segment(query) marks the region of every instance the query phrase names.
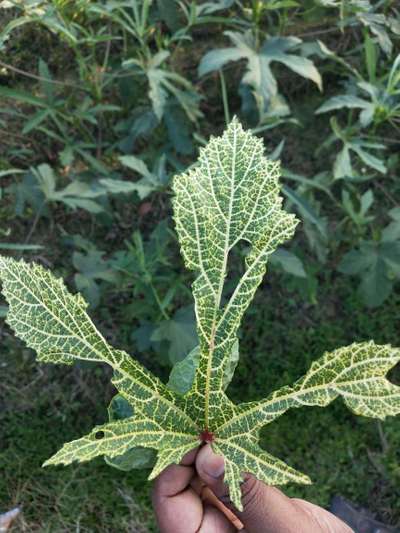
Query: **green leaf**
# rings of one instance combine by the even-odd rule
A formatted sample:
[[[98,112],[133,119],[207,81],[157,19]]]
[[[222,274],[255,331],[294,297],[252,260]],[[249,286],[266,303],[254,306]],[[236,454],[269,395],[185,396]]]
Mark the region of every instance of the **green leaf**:
[[[296,7],[300,5],[297,1],[291,0],[272,0],[272,1],[265,5],[265,9],[270,10],[283,9],[292,7]]]
[[[193,86],[187,79],[172,71],[162,67],[162,65],[171,53],[165,50],[161,50],[154,55],[144,60],[131,59],[124,62],[122,67],[127,67],[134,66],[139,68],[147,78],[149,85],[149,90],[148,94],[152,104],[152,108],[155,115],[159,121],[162,119],[169,99],[171,98],[177,101],[191,121],[195,122],[202,114],[198,106],[200,98]]]
[[[218,11],[226,9],[232,6],[234,2],[234,0],[214,0],[211,2],[205,2],[197,5],[198,12],[202,14],[209,14],[214,13]]]
[[[271,257],[271,263],[279,265],[284,271],[290,274],[301,278],[305,278],[307,276],[302,262],[296,255],[289,251],[282,248],[278,248]]]
[[[25,172],[26,171],[19,169],[15,168],[11,168],[9,169],[0,171],[0,178],[10,175],[16,174],[20,174]]]
[[[185,114],[176,102],[169,102],[164,113],[164,121],[168,132],[168,136],[174,148],[177,152],[186,155],[194,153],[194,144],[192,138],[192,126]]]
[[[339,396],[354,413],[379,418],[400,413],[400,388],[386,380],[386,374],[400,359],[400,350],[367,342],[348,346],[323,355],[293,386],[286,386],[258,401],[235,405],[225,391],[238,360],[238,332],[243,315],[264,275],[267,262],[279,246],[293,235],[298,220],[283,210],[278,180],[279,164],[264,158],[262,141],[244,130],[235,118],[221,137],[211,139],[205,148],[201,149],[198,162],[174,179],[174,219],[185,264],[196,275],[192,286],[195,305],[199,348],[188,355],[172,372],[168,387],[127,353],[110,346],[91,321],[86,311],[87,305],[81,295],[71,295],[62,281],[40,266],[0,256],[0,277],[9,307],[7,322],[27,345],[36,351],[39,361],[70,364],[77,359],[107,363],[114,371],[112,382],[123,399],[114,399],[110,411],[110,422],[96,427],[87,435],[69,443],[47,461],[46,465],[88,460],[101,455],[118,468],[129,469],[134,461],[143,459],[143,449],[156,450],[157,460],[149,478],[153,478],[171,463],[179,463],[185,453],[199,445],[202,440],[210,441],[215,452],[225,456],[225,480],[229,487],[231,500],[238,509],[242,509],[240,485],[244,472],[251,472],[267,484],[310,483],[309,478],[260,448],[258,442],[260,428],[274,420],[290,408],[311,405],[325,406]],[[244,241],[247,247],[242,276],[232,290],[224,291],[229,259],[234,247]],[[386,244],[380,250],[381,258],[371,243],[364,243],[359,253],[372,255],[371,268],[375,263],[397,269],[400,251]]]
[[[376,71],[378,59],[377,49],[373,41],[367,33],[364,39],[365,55],[365,59],[368,73],[369,81],[374,84],[376,80]]]
[[[292,53],[291,54],[287,53],[294,50],[301,42],[301,39],[294,37],[272,37],[264,43],[261,49],[262,54],[268,58],[268,62],[276,61],[281,63],[304,78],[309,79],[315,83],[322,92],[322,80],[320,75],[313,62],[309,59]]]
[[[378,259],[374,267],[368,270],[363,277],[359,288],[359,292],[365,303],[369,307],[378,307],[385,301],[392,291],[393,286],[393,282],[389,280],[386,274],[386,268],[383,262]]]
[[[161,21],[162,19],[173,33],[174,32],[178,31],[181,25],[180,16],[180,11],[178,7],[178,3],[174,0],[157,0],[157,5],[159,12]]]
[[[81,148],[76,148],[76,152],[80,154],[83,159],[95,170],[101,174],[104,175],[108,175],[109,173],[108,169],[105,166],[100,160],[95,157],[90,153],[88,151]]]
[[[380,248],[383,260],[391,272],[400,277],[400,241],[396,242],[382,242]]]
[[[388,214],[394,221],[399,221],[400,223],[400,207],[396,207],[392,209],[391,209]]]
[[[200,77],[205,75],[211,72],[219,70],[228,63],[232,61],[237,61],[245,57],[246,57],[244,50],[241,51],[240,49],[235,47],[225,48],[217,50],[212,50],[206,53],[201,60],[198,69],[198,74]]]
[[[285,195],[296,207],[303,218],[308,221],[312,224],[316,226],[321,235],[325,235],[326,231],[324,222],[319,216],[314,209],[306,199],[302,196],[301,196],[291,188],[287,186],[283,186],[282,189]]]
[[[382,234],[382,241],[387,242],[393,242],[399,240],[400,240],[400,220],[398,221],[395,220],[383,229]]]
[[[147,167],[146,163],[137,157],[130,155],[122,155],[119,159],[123,165],[133,170],[145,178],[153,179],[153,175]]]
[[[365,26],[377,37],[379,45],[384,52],[389,56],[392,54],[393,44],[384,26],[386,23],[386,16],[380,13],[366,12],[366,10],[357,13],[357,17],[361,22]]]
[[[55,192],[56,186],[56,178],[53,169],[49,165],[45,164],[41,164],[36,169],[32,169],[32,172],[36,178],[43,193],[47,200],[52,200]]]
[[[22,131],[23,134],[25,135],[29,133],[33,130],[35,129],[42,124],[51,113],[51,110],[47,109],[43,109],[43,110],[38,111],[33,117],[26,122]]]
[[[41,78],[40,83],[41,81],[41,87],[44,94],[49,103],[53,101],[54,97],[54,84],[51,82],[53,81],[48,66],[44,60],[41,57],[39,60],[39,74]]]
[[[359,292],[366,305],[370,307],[377,307],[382,304],[392,291],[393,285],[393,276],[400,276],[400,242],[386,241],[383,237],[380,242],[366,241],[362,241],[359,250],[352,250],[345,255],[339,265],[339,269],[342,273],[353,275],[355,274],[361,276],[361,282],[359,288]]]
[[[156,458],[155,450],[142,447],[135,447],[128,450],[124,453],[115,457],[110,457],[106,455],[104,458],[107,464],[123,471],[128,471],[133,469],[150,468],[154,466]],[[133,409],[129,402],[126,401],[122,395],[117,394],[112,400],[108,408],[110,422],[118,420],[123,420],[133,416]]]
[[[168,387],[175,392],[183,395],[187,393],[191,388],[195,378],[195,374],[199,363],[200,353],[200,346],[195,346],[186,357],[174,365],[169,377]]]
[[[134,191],[138,193],[140,199],[143,199],[151,193],[157,190],[162,189],[165,185],[164,181],[156,174],[150,171],[145,163],[140,159],[134,156],[131,155],[127,156],[122,156],[119,158],[122,164],[133,170],[144,177],[136,182],[125,182],[121,180],[107,179],[100,180],[100,183],[107,188],[110,193],[125,193]],[[159,163],[164,159],[160,158]]]
[[[107,464],[122,471],[129,471],[133,469],[151,468],[154,466],[156,459],[156,453],[154,449],[137,446],[136,447],[129,449],[122,454],[114,457],[110,457],[106,455],[104,457]]]
[[[144,179],[142,179],[136,182],[131,182],[117,179],[107,178],[103,178],[98,181],[105,189],[109,194],[128,194],[134,192],[136,192],[141,200],[145,198],[157,189],[155,186]]]
[[[32,105],[35,107],[41,107],[48,108],[47,103],[43,100],[28,93],[21,91],[2,86],[0,86],[0,95],[6,98],[11,98],[24,103]]]
[[[188,352],[192,350],[198,343],[194,314],[192,309],[183,308],[178,310],[172,319],[162,321],[158,327],[153,332],[150,339],[157,342],[166,341],[170,343],[168,354],[171,364],[174,364],[178,361],[182,360]]]
[[[31,169],[32,173],[35,177],[43,194],[48,202],[60,202],[68,206],[73,209],[81,208],[95,214],[99,213],[103,210],[102,206],[93,200],[93,199],[103,195],[104,191],[98,188],[93,188],[88,184],[83,182],[75,181],[66,186],[64,189],[56,190],[57,181],[56,176],[52,168],[46,164],[42,164],[35,169]]]
[[[314,64],[310,59],[288,52],[292,51],[303,41],[295,37],[272,37],[266,40],[259,49],[250,30],[243,33],[227,31],[225,33],[235,46],[217,50],[212,50],[203,57],[199,65],[198,72],[200,76],[220,69],[229,62],[246,59],[246,71],[242,79],[242,84],[251,86],[261,117],[278,95],[278,85],[270,66],[272,62],[280,62],[298,74],[315,82],[322,91],[322,79]]]
[[[109,264],[103,258],[104,252],[94,249],[90,249],[84,253],[75,251],[72,256],[72,260],[74,267],[80,272],[74,275],[75,284],[77,288],[83,295],[93,308],[97,306],[100,300],[100,290],[99,281],[105,281],[111,283],[115,283],[117,279],[117,273],[111,269]]]
[[[353,151],[357,153],[360,158],[366,165],[383,174],[387,173],[387,168],[382,160],[374,156],[370,153],[363,149],[368,146],[366,143],[359,143],[357,144],[353,142],[350,147]]]
[[[168,387],[172,389],[173,391],[183,395],[190,391],[195,378],[195,374],[199,364],[200,354],[200,347],[196,346],[185,358],[175,364],[169,376]],[[223,381],[224,387],[223,385],[224,390],[227,388],[233,377],[233,375],[239,360],[239,344],[237,340],[233,345],[228,364],[227,364]]]
[[[366,268],[367,264],[365,260],[365,256],[361,252],[357,250],[352,250],[344,255],[338,267],[338,270],[343,273],[352,275],[357,274],[361,272]]]
[[[339,95],[333,97],[329,99],[316,110],[317,114],[326,112],[337,109],[341,109],[344,107],[351,109],[357,108],[362,109],[369,109],[370,107],[374,108],[373,104],[356,96],[352,95]]]
[[[334,164],[333,169],[334,179],[340,179],[353,176],[353,170],[352,168],[349,149],[347,145],[344,145],[341,151],[337,155]]]

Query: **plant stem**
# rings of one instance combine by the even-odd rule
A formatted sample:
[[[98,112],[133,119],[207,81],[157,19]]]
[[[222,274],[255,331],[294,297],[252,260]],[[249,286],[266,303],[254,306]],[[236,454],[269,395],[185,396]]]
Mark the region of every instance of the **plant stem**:
[[[227,126],[229,125],[230,121],[229,103],[228,102],[227,92],[225,78],[222,70],[219,70],[220,79],[221,85],[221,89],[223,105],[225,120]]]
[[[157,291],[152,282],[150,282],[150,286],[156,301],[158,305],[164,319],[169,320],[170,318],[163,307]]]
[[[36,213],[35,217],[27,236],[23,244],[25,245],[28,244],[35,230],[39,220],[40,216],[45,205],[46,201],[44,201],[40,206]]]
[[[44,82],[62,86],[67,87],[75,88],[76,89],[85,91],[85,88],[68,82],[62,82],[58,80],[50,79],[30,73],[21,69],[15,67],[11,65],[0,60],[0,66],[6,69],[27,77],[40,81],[44,81]]]

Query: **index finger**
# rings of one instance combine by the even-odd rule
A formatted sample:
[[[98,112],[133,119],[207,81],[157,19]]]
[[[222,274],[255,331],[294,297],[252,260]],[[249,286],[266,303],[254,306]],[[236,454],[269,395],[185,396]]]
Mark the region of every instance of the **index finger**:
[[[153,500],[156,506],[162,498],[175,496],[183,491],[189,484],[195,472],[193,465],[198,451],[198,447],[184,455],[179,466],[174,464],[167,467],[155,480],[153,491]]]

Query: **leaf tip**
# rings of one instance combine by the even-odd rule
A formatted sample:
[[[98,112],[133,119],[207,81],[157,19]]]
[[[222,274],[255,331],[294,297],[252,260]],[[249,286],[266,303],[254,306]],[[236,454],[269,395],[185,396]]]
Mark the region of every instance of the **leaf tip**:
[[[1,255],[0,256],[0,278],[2,270],[6,269],[7,267],[11,262],[11,261],[15,261],[12,258]]]
[[[50,466],[54,466],[55,463],[52,460],[52,458],[50,458],[48,459],[42,463],[41,467],[44,468]]]

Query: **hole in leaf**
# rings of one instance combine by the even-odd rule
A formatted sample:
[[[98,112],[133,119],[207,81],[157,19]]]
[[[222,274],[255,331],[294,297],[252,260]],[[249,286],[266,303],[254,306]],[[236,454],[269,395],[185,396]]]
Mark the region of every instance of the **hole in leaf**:
[[[245,258],[250,249],[249,243],[244,240],[240,240],[229,253],[227,264],[226,275],[222,295],[222,306],[225,305],[232,295],[245,270]]]
[[[100,440],[104,438],[105,435],[103,431],[97,431],[95,434],[95,438],[96,440]]]

